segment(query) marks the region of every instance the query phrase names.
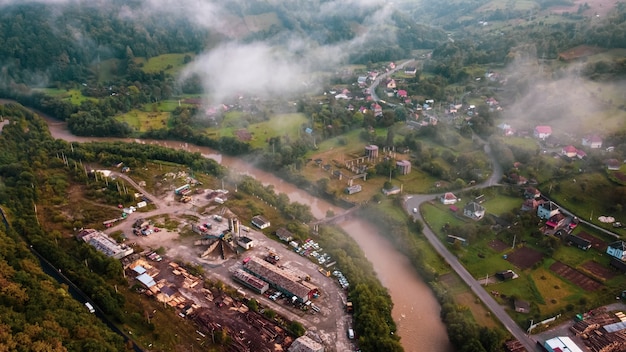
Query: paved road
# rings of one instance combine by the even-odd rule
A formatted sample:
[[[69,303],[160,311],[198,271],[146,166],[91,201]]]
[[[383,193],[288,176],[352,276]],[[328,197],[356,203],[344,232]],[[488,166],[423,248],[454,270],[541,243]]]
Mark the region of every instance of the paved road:
[[[471,289],[475,294],[515,338],[521,342],[528,351],[541,351],[536,344],[536,341],[527,335],[507,313],[503,307],[498,303],[491,296],[469,272],[465,268],[459,261],[455,255],[451,253],[433,232],[425,221],[420,212],[413,212],[412,209],[419,209],[424,202],[436,200],[440,195],[410,195],[405,198],[405,207],[406,211],[412,214],[414,218],[423,222],[424,226],[423,233],[433,247],[446,261],[459,276]],[[498,184],[502,177],[502,169],[495,158],[489,145],[483,141],[477,136],[473,137],[484,144],[485,153],[490,157],[493,170],[491,177],[483,183],[464,189],[478,189],[487,187]]]
[[[385,78],[399,70],[402,69],[409,64],[414,62],[413,58],[404,62],[398,65],[393,69],[389,71],[379,75],[372,83],[369,88],[370,94],[372,98],[373,101],[380,101],[380,100],[376,93],[376,88],[383,78]]]

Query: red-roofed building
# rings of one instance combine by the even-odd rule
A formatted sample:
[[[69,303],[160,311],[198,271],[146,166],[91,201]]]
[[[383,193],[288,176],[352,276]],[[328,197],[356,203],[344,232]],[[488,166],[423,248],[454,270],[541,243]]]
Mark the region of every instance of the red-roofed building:
[[[398,90],[397,92],[397,96],[400,98],[404,98],[408,95],[406,90]]]
[[[566,219],[564,215],[560,213],[558,213],[550,217],[546,223],[546,226],[555,229],[562,226],[565,220]]]
[[[561,154],[570,158],[572,158],[576,156],[578,151],[574,146],[570,145],[567,146],[562,148]]]
[[[552,134],[552,130],[551,126],[541,125],[537,126],[536,126],[533,133],[535,138],[544,139],[548,137]]]
[[[444,204],[455,204],[458,200],[458,199],[453,193],[449,192],[446,193],[440,197],[440,201]]]

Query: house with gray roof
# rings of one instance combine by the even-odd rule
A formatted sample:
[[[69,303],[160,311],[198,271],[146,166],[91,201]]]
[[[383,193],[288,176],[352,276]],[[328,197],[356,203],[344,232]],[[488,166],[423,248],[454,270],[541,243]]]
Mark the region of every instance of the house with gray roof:
[[[475,202],[470,202],[464,207],[463,214],[468,217],[475,220],[479,220],[483,218],[485,214],[485,208],[479,204]]]

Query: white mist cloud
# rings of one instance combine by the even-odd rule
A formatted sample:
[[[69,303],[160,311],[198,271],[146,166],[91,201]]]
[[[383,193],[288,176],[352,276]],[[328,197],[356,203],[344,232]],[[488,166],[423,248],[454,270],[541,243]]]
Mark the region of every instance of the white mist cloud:
[[[184,71],[182,75],[183,78],[193,74],[199,75],[206,91],[210,96],[212,101],[220,102],[237,94],[257,96],[263,98],[279,95],[290,95],[303,89],[303,80],[308,70],[308,64],[299,62],[292,57],[288,57],[285,51],[276,49],[262,42],[245,44],[235,43],[226,43],[198,56]]]
[[[622,103],[615,98],[617,92],[623,91],[624,87],[623,82],[615,82],[608,84],[604,82],[596,82],[585,77],[581,73],[584,69],[584,63],[575,63],[563,68],[559,68],[552,72],[550,66],[544,66],[535,59],[527,59],[517,60],[507,68],[506,74],[509,78],[506,90],[517,92],[513,102],[507,105],[503,113],[504,119],[516,128],[529,129],[537,125],[551,125],[556,136],[579,136],[591,133],[605,134],[623,124],[623,112],[618,111],[618,106]],[[571,143],[581,142],[578,138],[565,139]]]
[[[113,6],[112,0],[0,0],[0,7],[11,4],[38,3],[58,6],[54,11],[63,11],[64,6],[92,6],[107,9],[125,21],[146,21],[161,16],[183,19],[200,27],[233,39],[227,43],[219,44],[198,55],[182,72],[181,78],[197,75],[202,79],[202,83],[212,102],[221,102],[238,94],[253,95],[261,97],[286,96],[300,93],[313,82],[313,70],[335,68],[346,60],[351,54],[366,50],[372,41],[396,40],[389,24],[393,8],[386,0],[345,0],[327,1],[313,0],[303,3],[299,0],[267,0],[265,4],[274,5],[289,10],[294,21],[305,20],[315,22],[332,16],[342,19],[367,16],[363,22],[355,25],[358,33],[353,39],[327,45],[321,44],[313,38],[318,34],[280,31],[277,35],[249,43],[244,43],[236,40],[249,33],[249,29],[239,14],[230,13],[237,10],[247,11],[252,5],[248,0],[235,0],[227,3],[215,0],[141,0],[133,5]],[[80,43],[90,39],[75,32],[75,40]]]

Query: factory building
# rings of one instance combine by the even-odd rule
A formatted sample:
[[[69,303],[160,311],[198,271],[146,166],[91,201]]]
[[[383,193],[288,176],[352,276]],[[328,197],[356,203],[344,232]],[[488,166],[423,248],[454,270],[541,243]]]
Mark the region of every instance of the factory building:
[[[319,289],[311,283],[303,281],[302,279],[285,270],[256,257],[253,257],[244,264],[244,269],[253,275],[267,282],[273,287],[282,292],[288,295],[294,296],[301,302],[306,302],[315,295],[319,293]]]

